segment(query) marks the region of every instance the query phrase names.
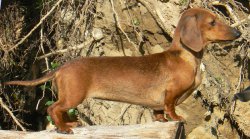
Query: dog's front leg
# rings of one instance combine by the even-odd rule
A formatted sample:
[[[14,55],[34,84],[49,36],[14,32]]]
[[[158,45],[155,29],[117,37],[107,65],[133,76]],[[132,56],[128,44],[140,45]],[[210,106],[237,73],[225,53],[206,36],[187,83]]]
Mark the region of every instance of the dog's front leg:
[[[175,107],[176,101],[177,101],[176,96],[172,95],[169,91],[165,98],[165,104],[164,109],[165,111],[169,116],[172,120],[179,121],[185,121],[185,119],[181,116],[177,115],[175,111]]]
[[[177,115],[175,111],[175,104],[165,104],[165,107],[164,108],[166,112],[172,120],[179,121],[185,121],[185,119],[181,116]]]

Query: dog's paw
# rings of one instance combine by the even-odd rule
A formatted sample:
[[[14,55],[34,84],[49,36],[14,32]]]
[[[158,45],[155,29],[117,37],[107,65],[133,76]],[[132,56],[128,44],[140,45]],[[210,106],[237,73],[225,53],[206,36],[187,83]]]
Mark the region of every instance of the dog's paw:
[[[160,119],[157,121],[162,122],[167,122],[169,121],[165,118],[161,118],[163,119]]]
[[[169,121],[165,118],[158,118],[160,119],[155,119],[155,121],[163,122],[167,122]]]
[[[178,121],[182,122],[186,124],[186,120],[181,116],[175,116],[177,117],[172,117],[172,120],[177,121]]]
[[[70,122],[66,123],[66,125],[72,128],[78,127],[82,126],[82,123],[78,121],[76,122]]]

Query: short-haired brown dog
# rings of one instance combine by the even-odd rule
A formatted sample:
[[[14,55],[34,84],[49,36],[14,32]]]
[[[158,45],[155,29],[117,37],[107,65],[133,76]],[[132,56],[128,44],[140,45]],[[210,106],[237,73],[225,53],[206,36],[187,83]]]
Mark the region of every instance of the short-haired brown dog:
[[[52,72],[39,79],[28,81],[12,81],[3,83],[6,85],[15,85],[34,86],[50,80],[52,80],[55,87],[58,92],[58,100],[51,106],[47,110],[54,122],[59,132],[73,133],[71,129],[72,124],[65,120],[63,116],[68,109],[74,108],[86,98],[96,98],[124,102],[146,106],[154,110],[155,120],[168,121],[163,117],[164,111],[174,120],[183,120],[183,118],[175,113],[175,106],[182,102],[197,88],[201,81],[200,65],[203,54],[204,47],[210,42],[228,40],[233,40],[240,37],[241,33],[235,29],[223,23],[212,13],[204,9],[196,8],[187,10],[183,13],[175,32],[171,46],[167,51],[146,56],[132,57],[101,57],[79,58],[69,62]]]

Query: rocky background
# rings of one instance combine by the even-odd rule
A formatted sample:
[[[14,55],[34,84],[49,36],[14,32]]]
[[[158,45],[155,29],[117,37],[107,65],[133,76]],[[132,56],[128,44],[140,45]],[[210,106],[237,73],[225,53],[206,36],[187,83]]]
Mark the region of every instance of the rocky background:
[[[172,40],[173,33],[182,12],[189,8],[196,7],[202,7],[210,10],[217,14],[219,18],[242,32],[242,37],[233,42],[221,43],[215,43],[208,46],[203,58],[201,68],[203,72],[203,81],[199,88],[184,103],[177,107],[177,113],[181,115],[187,120],[186,129],[187,138],[194,139],[206,138],[210,139],[215,138],[229,139],[250,137],[250,102],[233,101],[234,94],[249,86],[250,70],[249,64],[250,50],[250,15],[250,2],[246,0],[207,0],[203,1],[199,0],[81,0],[70,1],[54,0],[36,0],[32,1],[26,0],[17,0],[13,1],[3,0],[0,12],[0,81],[35,79],[54,69],[70,59],[81,56],[85,57],[100,56],[135,56],[146,55],[161,52],[167,49]],[[30,88],[17,86],[1,87],[0,94],[1,99],[25,129],[33,131],[44,130],[48,124],[45,103],[56,100],[56,92],[51,91],[49,82],[43,85]],[[109,101],[88,99],[78,106],[77,118],[85,125],[118,125],[152,123],[152,110],[141,106]],[[0,129],[12,130],[20,128],[12,118],[9,112],[3,108],[0,112]]]

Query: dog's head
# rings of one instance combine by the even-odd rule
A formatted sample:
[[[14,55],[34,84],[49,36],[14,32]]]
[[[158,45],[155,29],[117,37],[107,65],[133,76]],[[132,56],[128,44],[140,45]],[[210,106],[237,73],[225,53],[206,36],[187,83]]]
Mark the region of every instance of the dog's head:
[[[197,8],[193,8],[188,10],[183,13],[177,27],[180,34],[179,33],[181,41],[181,42],[194,51],[198,52],[202,50],[207,43],[217,41],[233,40],[239,37],[240,37],[241,33],[237,30],[224,23],[217,18],[216,15],[204,9]]]

